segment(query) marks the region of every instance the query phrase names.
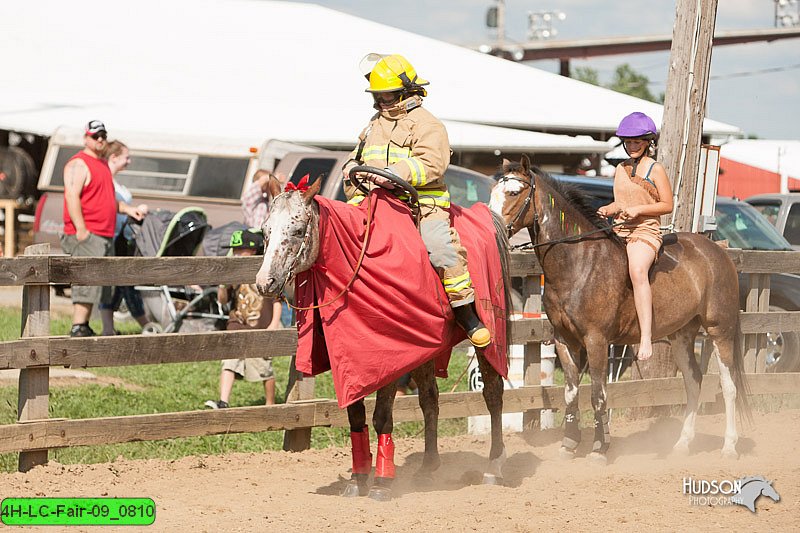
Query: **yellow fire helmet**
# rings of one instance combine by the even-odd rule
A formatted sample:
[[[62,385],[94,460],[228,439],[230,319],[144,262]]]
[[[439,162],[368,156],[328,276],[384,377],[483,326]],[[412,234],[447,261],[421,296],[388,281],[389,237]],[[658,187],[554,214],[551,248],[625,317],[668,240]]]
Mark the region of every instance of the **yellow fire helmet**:
[[[424,96],[428,95],[422,86],[429,84],[427,80],[419,78],[413,66],[402,56],[396,54],[383,57],[376,63],[371,72],[369,77],[370,85],[366,92],[376,93],[385,92],[391,92],[401,90],[415,90],[420,92]]]

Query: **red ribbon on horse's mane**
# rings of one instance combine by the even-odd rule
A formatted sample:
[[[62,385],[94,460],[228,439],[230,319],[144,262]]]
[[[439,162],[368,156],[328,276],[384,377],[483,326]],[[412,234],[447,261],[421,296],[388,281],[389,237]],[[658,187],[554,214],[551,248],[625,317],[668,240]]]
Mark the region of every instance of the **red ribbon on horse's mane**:
[[[306,174],[296,185],[291,182],[287,183],[284,190],[288,192],[289,191],[293,191],[298,190],[296,191],[304,192],[308,190],[309,186],[308,182],[309,180],[309,174]]]

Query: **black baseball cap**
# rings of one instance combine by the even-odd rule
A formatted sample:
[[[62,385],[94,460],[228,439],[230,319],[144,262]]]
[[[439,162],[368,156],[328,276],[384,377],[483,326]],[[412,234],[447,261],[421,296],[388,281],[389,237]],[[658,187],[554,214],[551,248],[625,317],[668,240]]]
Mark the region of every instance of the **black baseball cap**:
[[[247,230],[238,230],[232,233],[229,244],[221,247],[236,249],[245,248],[254,249],[260,252],[264,247],[264,238],[260,231],[253,229],[249,229]]]
[[[85,133],[90,136],[94,138],[101,137],[107,137],[107,131],[104,123],[98,120],[92,120],[87,123],[85,129]]]

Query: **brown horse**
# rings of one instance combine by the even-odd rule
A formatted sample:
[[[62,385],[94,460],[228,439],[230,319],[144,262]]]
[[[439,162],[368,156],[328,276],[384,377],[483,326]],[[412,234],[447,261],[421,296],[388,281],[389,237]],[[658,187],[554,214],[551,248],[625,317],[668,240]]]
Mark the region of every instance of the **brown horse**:
[[[262,266],[257,275],[256,283],[262,294],[275,297],[280,295],[285,284],[297,274],[314,267],[325,269],[318,261],[324,246],[337,246],[336,242],[323,242],[319,228],[320,220],[319,207],[314,197],[319,191],[321,179],[316,181],[307,191],[294,190],[281,193],[281,184],[273,178],[269,184],[272,201],[270,215],[263,227],[267,245]],[[393,427],[392,409],[397,387],[394,381],[378,389],[373,419],[374,428],[379,437],[378,452],[374,482],[367,494],[378,501],[391,499],[391,483],[394,476],[393,449],[391,438]],[[502,432],[502,402],[503,386],[501,377],[478,348],[477,355],[484,382],[483,395],[491,417],[491,439],[490,461],[484,475],[484,483],[493,484],[502,482],[502,468],[506,458]],[[434,373],[434,360],[429,360],[410,372],[419,389],[419,404],[424,416],[425,448],[420,474],[427,476],[441,465],[437,445],[438,403],[438,390]],[[351,431],[353,466],[351,479],[343,492],[344,496],[366,495],[372,464],[364,400],[360,399],[346,407]],[[508,243],[501,218],[493,214],[505,286],[509,287],[508,270]],[[356,344],[349,349],[360,350]],[[342,314],[348,310],[343,305]],[[370,261],[369,253],[365,260]]]
[[[609,344],[633,344],[639,340],[638,323],[628,271],[625,244],[596,212],[585,194],[574,186],[557,181],[531,166],[526,155],[519,163],[504,161],[503,172],[492,192],[492,209],[503,216],[510,234],[527,227],[545,276],[544,307],[559,339],[569,350],[558,350],[565,375],[565,433],[560,454],[572,458],[580,440],[578,400],[579,369],[572,355],[586,349],[592,385],[592,402],[595,420],[594,446],[590,458],[605,462],[610,440],[606,403],[607,352]],[[686,415],[680,437],[674,447],[675,452],[686,453],[693,438],[702,374],[693,353],[694,338],[703,326],[714,344],[719,363],[720,380],[726,408],[726,429],[722,454],[728,457],[736,457],[737,430],[734,404],[737,396],[740,409],[749,416],[740,342],[737,270],[723,249],[704,236],[690,233],[677,233],[665,236],[663,249],[650,274],[653,297],[654,339],[668,337],[677,364],[683,374],[687,395]]]

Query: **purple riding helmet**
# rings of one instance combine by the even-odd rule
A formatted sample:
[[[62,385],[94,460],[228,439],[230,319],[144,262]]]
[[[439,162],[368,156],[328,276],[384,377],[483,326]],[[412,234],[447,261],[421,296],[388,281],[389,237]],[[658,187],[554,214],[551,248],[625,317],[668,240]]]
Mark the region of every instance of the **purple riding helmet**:
[[[640,138],[655,139],[658,133],[654,121],[648,116],[641,112],[633,112],[622,119],[616,131],[616,136],[622,138]]]

